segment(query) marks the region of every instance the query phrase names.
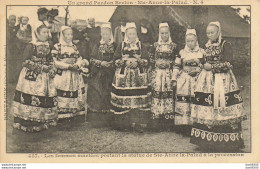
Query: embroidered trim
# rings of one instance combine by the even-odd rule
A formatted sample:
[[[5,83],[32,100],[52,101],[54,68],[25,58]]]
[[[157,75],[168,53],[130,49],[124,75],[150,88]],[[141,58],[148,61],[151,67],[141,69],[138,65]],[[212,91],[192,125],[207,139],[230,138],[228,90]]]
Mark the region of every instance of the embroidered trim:
[[[56,99],[55,97],[51,97],[41,96],[32,95],[21,92],[17,90],[16,89],[14,97],[14,101],[18,102],[22,104],[32,106],[46,108],[53,108],[57,104]]]
[[[101,52],[103,54],[113,54],[115,52],[114,47],[114,43],[113,43],[109,45],[105,44],[100,44],[99,48],[99,52]]]
[[[129,112],[131,110],[127,109],[128,110],[118,112],[112,109],[111,108],[111,112],[118,115],[121,114],[125,114]]]
[[[194,97],[190,96],[186,96],[176,95],[176,100],[177,102],[181,102],[192,103],[194,99]]]
[[[141,108],[145,108],[149,106],[150,104],[149,103],[141,105],[133,105],[129,106],[123,105],[119,105],[111,101],[112,107],[114,107],[114,109],[118,109],[122,110],[123,109],[130,109]]]
[[[54,120],[47,122],[38,122],[37,120],[38,124],[37,126],[35,123],[37,121],[30,121],[23,119],[19,118],[21,119],[15,119],[21,122],[14,122],[13,124],[13,128],[21,130],[27,132],[38,132],[42,130],[48,129],[51,126],[56,126],[58,121]],[[25,126],[21,123],[30,123],[32,124],[28,124],[32,126]],[[18,118],[20,117],[16,117],[14,118]]]
[[[155,98],[162,99],[173,98],[173,91],[163,91],[165,92],[157,91],[152,91],[152,97]]]
[[[29,127],[23,126],[19,123],[13,123],[13,128],[21,130],[25,132],[38,132],[45,129],[48,129],[48,126],[43,124],[42,126],[35,126]]]
[[[33,55],[39,57],[37,58],[42,58],[47,56],[50,52],[50,46],[48,45],[37,45],[37,47],[34,43],[33,45]]]
[[[222,40],[220,45],[216,46],[210,45],[212,46],[210,46],[205,49],[205,53],[206,57],[205,58],[207,62],[214,63],[214,62],[222,60],[223,50],[224,44],[227,42],[224,40]]]
[[[60,97],[73,98],[77,98],[78,96],[78,90],[74,91],[66,91],[58,89],[57,90],[57,96]]]
[[[112,85],[115,89],[120,90],[128,90],[132,89],[130,90],[134,89],[132,90],[139,89],[146,89],[150,87],[146,86],[134,87],[122,87],[116,86],[113,82]]]
[[[223,62],[221,63],[213,63],[212,66],[212,72],[215,73],[224,73],[228,72],[228,70],[232,68],[232,65],[228,62]]]
[[[42,120],[35,118],[28,117],[24,117],[20,115],[14,115],[14,118],[18,118],[23,120],[30,121],[38,122],[43,123],[51,123],[55,122],[57,118],[53,119],[46,120]]]
[[[141,45],[140,41],[136,43],[136,47],[137,49],[131,47],[131,44],[129,43],[122,42],[122,47],[121,51],[122,55],[128,55],[129,58],[137,58],[135,57],[136,55],[140,56],[141,54]]]
[[[151,118],[154,119],[160,119],[158,118],[163,119],[169,120],[167,119],[169,119],[173,120],[174,118],[174,113],[169,113],[161,114],[157,114],[153,113]]]
[[[137,88],[133,89],[131,88],[127,89],[123,88],[119,89],[118,88],[116,89],[113,84],[112,87],[112,91],[111,91],[114,95],[121,96],[138,96],[147,95],[147,94],[149,91],[148,87],[144,88],[140,88],[140,89]]]
[[[111,112],[115,114],[116,115],[120,115],[128,113],[128,112],[132,110],[130,109],[128,109],[124,111],[116,111],[112,109],[111,108]],[[150,111],[150,108],[139,108],[140,111]],[[133,109],[134,109],[134,108],[133,107]]]
[[[205,124],[209,126],[223,125],[230,124],[235,124],[242,121],[247,119],[247,115],[243,115],[243,116],[236,118],[225,120],[215,121],[217,120],[207,120],[203,119],[193,118],[193,122],[201,124]]]
[[[216,141],[220,142],[225,141],[225,142],[232,141],[234,142],[235,141],[243,139],[242,133],[241,132],[235,133],[216,133],[203,130],[195,128],[192,128],[191,132],[191,136],[196,137],[201,137],[202,140],[207,139],[207,141],[211,141],[218,142]]]
[[[195,97],[193,101],[194,104],[198,105],[209,106],[213,106],[214,104],[214,94],[209,93],[195,92]],[[230,92],[225,94],[226,104],[226,106],[230,106],[244,102],[240,94],[240,91],[238,90],[236,91]]]
[[[68,54],[69,53],[66,53],[58,55],[58,59],[71,58],[79,58],[79,54],[78,53],[74,53]]]

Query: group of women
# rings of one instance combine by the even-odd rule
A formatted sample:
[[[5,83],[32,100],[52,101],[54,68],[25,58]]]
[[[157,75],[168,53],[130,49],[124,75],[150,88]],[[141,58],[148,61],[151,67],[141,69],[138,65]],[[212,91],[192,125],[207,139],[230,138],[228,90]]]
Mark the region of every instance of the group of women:
[[[232,67],[228,60],[233,55],[230,43],[222,39],[220,22],[210,22],[206,31],[209,40],[204,49],[200,48],[195,29],[187,29],[185,40],[186,44],[184,49],[177,51],[176,44],[172,41],[168,23],[159,23],[159,39],[149,48],[138,40],[136,24],[130,21],[126,26],[124,40],[119,44],[115,44],[110,24],[102,24],[101,29],[101,41],[95,45],[88,60],[82,58],[77,48],[73,43],[73,30],[67,26],[62,26],[59,42],[52,47],[48,41],[48,28],[42,24],[33,31],[33,40],[26,48],[24,54],[26,58],[16,88],[12,110],[14,117],[14,127],[29,132],[40,131],[63,122],[69,123],[70,119],[86,114],[87,107],[87,120],[94,124],[103,120],[117,129],[123,129],[132,128],[142,130],[146,128],[157,130],[173,129],[179,132],[189,132],[192,143],[208,149],[223,150],[237,150],[244,147],[242,135],[241,121],[246,118],[243,108],[242,100],[236,80],[232,72]],[[87,75],[88,88],[86,91],[83,79]]]

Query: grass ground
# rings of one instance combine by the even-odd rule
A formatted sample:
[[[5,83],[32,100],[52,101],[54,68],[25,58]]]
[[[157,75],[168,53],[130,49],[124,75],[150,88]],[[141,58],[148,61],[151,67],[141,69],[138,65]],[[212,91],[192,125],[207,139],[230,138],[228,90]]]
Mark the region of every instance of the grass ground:
[[[20,153],[82,153],[119,152],[201,152],[196,146],[189,143],[189,137],[173,132],[146,132],[142,133],[117,131],[110,128],[92,128],[87,122],[72,126],[67,130],[61,125],[39,133],[26,133],[21,131],[13,130],[12,125],[12,116],[9,111],[11,106],[13,93],[15,88],[15,84],[9,84],[7,87],[7,109],[8,113],[7,120],[7,152]],[[249,116],[250,117],[250,76],[238,77],[238,83],[241,87],[241,93],[245,103],[245,109]],[[250,152],[250,118],[247,120],[242,123],[245,142],[245,147],[241,152]]]

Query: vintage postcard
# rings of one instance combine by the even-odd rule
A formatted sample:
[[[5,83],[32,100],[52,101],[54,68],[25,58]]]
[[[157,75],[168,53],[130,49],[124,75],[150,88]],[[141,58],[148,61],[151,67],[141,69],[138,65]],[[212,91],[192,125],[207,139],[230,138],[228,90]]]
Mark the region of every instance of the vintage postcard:
[[[260,139],[259,72],[260,22],[259,18],[260,0],[222,0],[218,1],[208,0],[116,0],[62,0],[58,1],[0,0],[0,29],[0,56],[0,111],[0,163],[89,163],[93,162],[104,163],[152,163],[260,163]]]

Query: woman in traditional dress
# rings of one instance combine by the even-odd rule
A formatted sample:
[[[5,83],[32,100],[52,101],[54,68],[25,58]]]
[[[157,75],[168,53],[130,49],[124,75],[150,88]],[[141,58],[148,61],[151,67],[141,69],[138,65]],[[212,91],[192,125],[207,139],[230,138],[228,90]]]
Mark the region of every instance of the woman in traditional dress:
[[[87,99],[88,109],[88,113],[89,119],[93,126],[102,126],[111,124],[112,122],[111,106],[110,99],[111,101],[111,93],[112,83],[115,71],[113,57],[116,49],[116,45],[113,40],[113,36],[111,26],[110,24],[103,24],[101,27],[101,34],[102,38],[100,42],[96,45],[94,47],[91,54],[90,63],[91,66],[90,71],[90,77],[88,81],[88,95]]]
[[[150,81],[151,79],[152,96],[151,111],[153,115],[152,116],[151,127],[158,130],[162,129],[166,127],[169,129],[169,125],[173,126],[174,122],[174,116],[173,91],[172,76],[174,63],[176,56],[178,53],[176,49],[176,44],[172,42],[171,36],[170,35],[170,31],[169,27],[167,23],[159,23],[159,35],[158,42],[155,42],[153,46],[150,50],[150,62],[151,70],[150,75],[151,73]]]
[[[179,72],[177,77],[177,85],[175,103],[175,125],[176,125],[175,129],[184,134],[190,134],[190,128],[192,124],[192,121],[190,117],[191,111],[192,102],[194,98],[194,91],[197,77],[201,70],[200,66],[203,59],[204,50],[199,47],[198,41],[195,29],[187,29],[185,39],[186,44],[185,48],[180,51],[180,57],[176,58],[176,64],[179,64],[181,70],[175,69]],[[176,79],[172,80],[176,81]]]
[[[149,103],[147,73],[146,68],[148,64],[148,52],[139,40],[137,36],[137,32],[135,23],[126,23],[126,32],[124,41],[118,46],[114,55],[115,62],[116,68],[115,76],[112,85],[112,90],[111,97],[112,111],[115,116],[115,123],[118,128],[124,129],[131,126],[137,129],[142,129],[147,126],[147,122],[150,118],[149,107]]]
[[[57,121],[57,114],[56,110],[55,101],[56,92],[53,77],[54,77],[55,69],[54,69],[50,46],[48,42],[48,28],[44,25],[39,25],[33,32],[32,37],[32,41],[26,47],[24,51],[24,57],[26,60],[23,64],[23,68],[20,74],[16,88],[15,92],[14,101],[11,109],[14,116],[14,128],[22,130],[28,132],[36,132],[41,130],[46,129],[50,126],[55,126]]]
[[[59,43],[55,44],[52,53],[54,61],[54,64],[57,69],[57,73],[54,79],[55,83],[55,86],[57,90],[57,105],[59,122],[63,119],[67,119],[69,120],[74,117],[80,115],[85,115],[85,98],[86,100],[85,92],[85,88],[81,72],[84,62],[81,57],[76,47],[72,42],[73,38],[73,33],[71,28],[67,26],[62,26],[60,36]]]
[[[191,132],[191,143],[195,144],[205,149],[210,149],[210,151],[236,151],[244,146],[242,135],[241,121],[246,118],[243,108],[243,101],[234,75],[231,69],[232,67],[228,61],[233,55],[232,47],[230,43],[222,39],[220,23],[218,22],[210,22],[207,28],[207,35],[209,39],[205,46],[205,62],[203,66],[203,69],[198,77],[195,91],[194,106],[192,107],[191,114],[194,123]]]

